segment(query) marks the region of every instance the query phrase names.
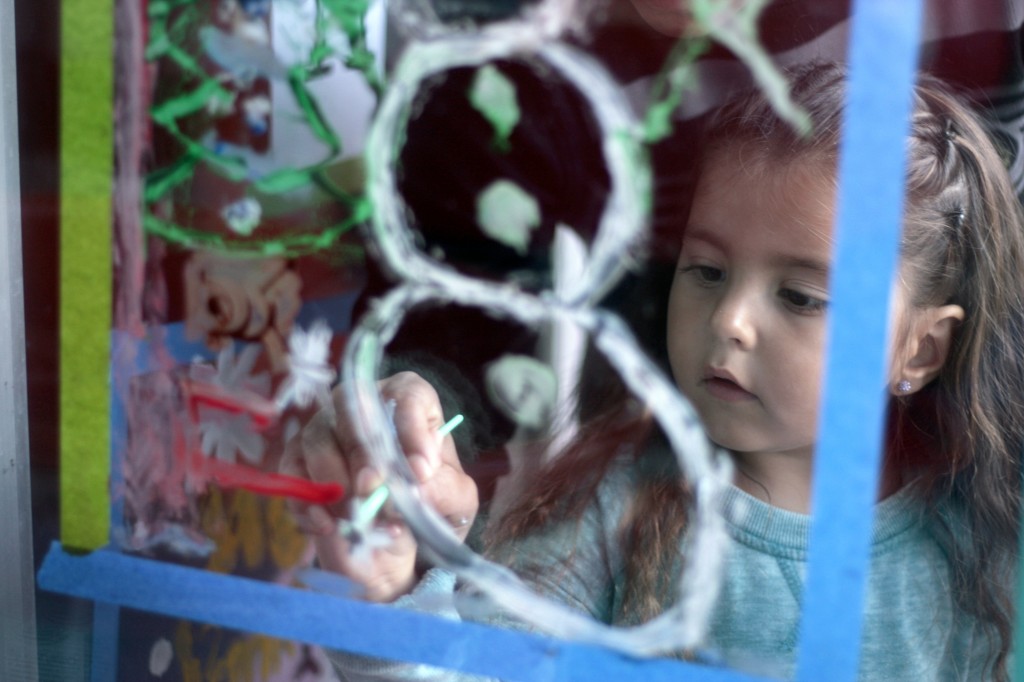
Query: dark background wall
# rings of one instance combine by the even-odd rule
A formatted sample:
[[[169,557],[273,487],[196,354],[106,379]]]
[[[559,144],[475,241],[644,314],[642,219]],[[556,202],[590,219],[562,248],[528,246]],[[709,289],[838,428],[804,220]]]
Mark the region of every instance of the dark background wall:
[[[56,470],[59,444],[58,397],[58,299],[59,131],[59,3],[55,0],[15,0],[21,198],[27,356],[30,448],[33,469]]]

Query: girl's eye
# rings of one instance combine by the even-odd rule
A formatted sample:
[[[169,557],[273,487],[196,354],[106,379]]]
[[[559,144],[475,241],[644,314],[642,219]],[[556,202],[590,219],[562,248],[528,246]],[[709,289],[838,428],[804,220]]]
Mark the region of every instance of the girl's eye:
[[[807,314],[814,314],[822,312],[828,307],[828,301],[791,289],[780,289],[779,296],[784,300],[785,304],[798,313]]]
[[[712,266],[702,265],[692,265],[681,269],[682,273],[691,275],[696,279],[697,283],[703,286],[710,286],[722,282],[725,278],[725,273],[720,269]]]

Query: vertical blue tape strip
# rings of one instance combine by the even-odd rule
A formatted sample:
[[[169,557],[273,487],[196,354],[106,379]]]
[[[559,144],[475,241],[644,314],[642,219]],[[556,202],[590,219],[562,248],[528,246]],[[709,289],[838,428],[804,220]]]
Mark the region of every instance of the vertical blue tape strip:
[[[54,542],[40,569],[37,580],[42,589],[107,603],[110,610],[116,605],[288,640],[300,641],[366,655],[432,664],[500,678],[512,682],[560,682],[641,679],[652,682],[769,682],[761,678],[736,672],[663,659],[638,660],[595,645],[567,642],[531,633],[445,619],[413,611],[344,599],[339,597],[130,556],[108,550],[98,550],[83,556],[72,556]]]
[[[832,302],[825,392],[819,430],[809,560],[797,678],[806,682],[825,680],[851,682],[857,678],[863,607],[883,428],[887,354],[887,304],[897,255],[903,200],[904,159],[912,86],[915,77],[922,4],[920,0],[856,0],[853,8],[846,118],[840,158],[835,260],[831,286]]]

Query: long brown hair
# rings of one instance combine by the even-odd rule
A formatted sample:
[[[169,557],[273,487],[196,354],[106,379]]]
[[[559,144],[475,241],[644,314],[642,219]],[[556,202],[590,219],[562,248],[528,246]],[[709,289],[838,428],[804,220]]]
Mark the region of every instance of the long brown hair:
[[[1014,571],[1017,555],[1024,414],[1024,219],[1000,155],[969,106],[940,82],[923,74],[915,89],[908,153],[905,219],[901,247],[902,273],[914,307],[958,303],[966,312],[939,378],[922,391],[891,401],[885,466],[888,473],[914,485],[950,558],[955,603],[991,631],[991,664],[997,679],[1007,679],[1006,663],[1012,637]],[[672,569],[689,506],[686,486],[650,420],[624,389],[611,385],[592,408],[580,439],[540,474],[491,535],[496,543],[518,537],[556,517],[579,516],[620,449],[607,444],[626,442],[638,464],[640,487],[620,530],[626,558],[626,598],[616,619],[626,623],[647,620],[664,608],[664,576]],[[785,162],[809,157],[835,162],[838,155],[846,75],[841,66],[817,63],[793,74],[791,96],[813,119],[813,132],[803,137],[782,122],[760,92],[741,97],[716,112],[702,138],[702,158],[735,144],[753,145],[771,159]],[[660,355],[662,330],[636,330],[641,341],[656,340],[654,353]]]
[[[1006,661],[1012,638],[1013,590],[1019,532],[1022,443],[1024,428],[1024,218],[1001,157],[971,110],[942,84],[925,78],[917,89],[908,156],[907,207],[903,233],[902,260],[912,305],[927,306],[954,303],[964,307],[965,318],[956,334],[950,356],[933,386],[909,398],[893,401],[891,467],[913,467],[922,493],[938,515],[952,561],[954,594],[960,607],[991,628],[998,648],[993,657],[998,678],[1006,680]],[[915,440],[923,433],[932,433],[933,457],[914,457],[914,449],[897,447]]]

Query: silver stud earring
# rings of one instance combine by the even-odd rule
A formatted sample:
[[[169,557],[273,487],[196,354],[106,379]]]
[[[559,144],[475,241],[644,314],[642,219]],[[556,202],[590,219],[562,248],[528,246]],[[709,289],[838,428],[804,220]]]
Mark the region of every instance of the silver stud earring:
[[[909,393],[912,389],[912,385],[910,381],[904,379],[899,381],[896,387],[898,393],[903,394]]]

